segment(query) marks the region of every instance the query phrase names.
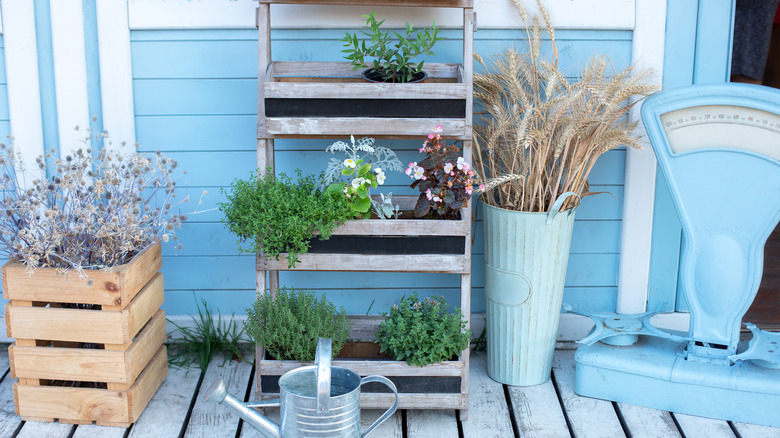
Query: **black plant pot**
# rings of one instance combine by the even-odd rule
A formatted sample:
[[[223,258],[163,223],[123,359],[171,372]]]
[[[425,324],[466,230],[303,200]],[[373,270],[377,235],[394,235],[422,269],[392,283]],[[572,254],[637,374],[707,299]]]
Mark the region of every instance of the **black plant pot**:
[[[388,78],[385,74],[378,70],[372,69],[367,69],[362,72],[362,76],[365,80],[369,82],[382,83],[394,83],[397,81],[388,81]],[[423,82],[427,77],[427,73],[423,71],[415,73],[412,74],[413,79],[412,81],[402,82],[405,83],[419,83]]]

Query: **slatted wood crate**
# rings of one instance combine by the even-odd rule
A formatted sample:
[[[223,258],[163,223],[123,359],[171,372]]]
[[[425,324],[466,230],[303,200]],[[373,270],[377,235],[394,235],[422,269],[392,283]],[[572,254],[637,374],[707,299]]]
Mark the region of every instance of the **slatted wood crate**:
[[[167,374],[167,358],[165,345],[165,315],[161,307],[164,297],[160,246],[156,245],[142,252],[130,262],[107,271],[88,271],[89,283],[73,271],[63,275],[52,268],[39,268],[29,276],[24,265],[18,262],[9,262],[2,267],[3,295],[10,301],[5,308],[7,332],[16,342],[8,349],[12,376],[20,379],[14,386],[16,412],[24,420],[86,424],[127,427],[137,419]]]
[[[337,357],[332,362],[332,366],[350,369],[363,377],[370,375],[383,375],[394,382],[399,392],[399,409],[468,409],[468,394],[461,393],[463,370],[467,366],[462,357],[456,359],[422,367],[409,365],[405,362],[382,358]],[[296,368],[312,364],[290,360],[274,360],[266,355],[262,347],[257,347],[257,353],[257,387],[261,389],[262,398],[278,397],[278,380],[281,375]],[[361,407],[369,409],[385,409],[392,404],[394,398],[384,385],[367,384],[361,387]],[[384,318],[375,316],[350,316],[353,325],[349,339],[372,342],[376,339],[375,332]]]

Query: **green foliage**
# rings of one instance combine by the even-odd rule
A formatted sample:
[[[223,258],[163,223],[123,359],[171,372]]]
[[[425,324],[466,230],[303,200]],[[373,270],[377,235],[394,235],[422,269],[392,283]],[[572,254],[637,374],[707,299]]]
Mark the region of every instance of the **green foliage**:
[[[317,343],[320,337],[332,339],[332,352],[334,357],[345,344],[350,332],[351,324],[343,308],[338,309],[324,296],[318,300],[312,291],[298,291],[292,288],[279,288],[274,299],[268,294],[264,294],[259,297],[251,308],[247,309],[247,319],[243,325],[251,339],[258,345],[262,345],[278,360],[314,361]]]
[[[382,352],[388,352],[397,360],[404,360],[411,365],[423,366],[447,360],[459,354],[468,346],[471,333],[465,327],[466,323],[460,310],[456,308],[454,313],[450,313],[444,297],[428,298],[420,302],[416,293],[416,292],[402,299],[399,305],[394,305],[386,319],[379,327],[376,336]]]
[[[196,361],[201,370],[205,371],[214,355],[220,353],[224,355],[223,365],[230,358],[239,361],[244,360],[244,355],[239,344],[240,338],[244,331],[231,319],[228,323],[223,323],[218,311],[216,321],[206,301],[202,300],[203,310],[199,304],[197,307],[198,313],[197,317],[191,315],[194,323],[193,327],[182,327],[168,320],[177,328],[167,336],[172,339],[168,349],[168,361],[173,366],[189,368]]]
[[[326,193],[315,189],[316,182],[313,176],[302,177],[300,170],[297,171],[298,182],[294,183],[284,173],[276,177],[270,170],[263,176],[254,174],[247,180],[235,179],[229,191],[222,190],[226,195],[226,202],[217,204],[225,216],[225,223],[229,230],[239,237],[240,252],[261,253],[278,260],[280,253],[288,253],[288,265],[291,269],[298,261],[298,255],[308,252],[310,240],[316,233],[321,240],[327,240],[337,226],[354,217],[354,213],[343,194]]]
[[[422,71],[424,60],[416,64],[410,60],[420,55],[434,55],[431,49],[436,42],[444,39],[437,36],[438,30],[434,21],[431,29],[426,29],[413,33],[413,27],[407,21],[404,35],[394,32],[397,41],[392,41],[389,31],[383,31],[379,28],[385,20],[377,21],[372,11],[369,15],[362,15],[366,20],[367,29],[360,32],[370,40],[360,40],[357,35],[347,33],[343,39],[345,58],[351,61],[354,69],[369,68],[382,73],[385,78],[385,82],[408,82],[413,80],[413,74]],[[365,58],[373,58],[372,62],[367,62]],[[365,43],[370,41],[369,46]]]

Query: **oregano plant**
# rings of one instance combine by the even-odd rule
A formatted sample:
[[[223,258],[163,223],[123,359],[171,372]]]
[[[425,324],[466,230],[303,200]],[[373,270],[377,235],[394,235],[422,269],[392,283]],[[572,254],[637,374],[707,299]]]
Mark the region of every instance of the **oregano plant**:
[[[386,352],[392,355],[395,360],[403,360],[412,365],[423,366],[448,360],[458,355],[468,347],[471,331],[465,328],[466,322],[458,308],[451,313],[444,297],[432,297],[420,300],[415,291],[404,297],[398,305],[394,305],[384,322],[379,326],[376,335],[381,352]]]

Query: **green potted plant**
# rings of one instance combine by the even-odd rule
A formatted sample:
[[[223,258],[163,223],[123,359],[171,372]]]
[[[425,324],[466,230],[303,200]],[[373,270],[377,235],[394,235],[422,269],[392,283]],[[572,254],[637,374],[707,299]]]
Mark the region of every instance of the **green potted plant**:
[[[136,394],[140,386],[147,393],[159,387],[167,372],[164,313],[160,308],[163,298],[160,242],[174,242],[180,248],[175,232],[185,217],[177,212],[175,172],[177,163],[159,153],[124,156],[104,148],[97,154],[86,147],[61,158],[48,154],[37,158],[31,169],[22,165],[12,145],[0,144],[0,203],[3,213],[0,223],[0,253],[11,260],[2,267],[4,298],[10,300],[5,315],[9,337],[18,338],[9,350],[13,375],[20,379],[14,391],[17,413],[25,420],[55,419],[111,425],[129,425],[137,419],[149,400]],[[101,330],[84,331],[84,327],[97,327]],[[56,386],[53,381],[66,381],[64,386]],[[97,344],[106,344],[106,349],[96,349]],[[94,406],[96,398],[106,402]],[[68,363],[67,371],[62,369],[62,363]]]
[[[376,342],[380,347],[381,352],[388,353],[396,360],[402,360],[410,365],[423,366],[449,360],[457,356],[468,347],[471,333],[466,327],[466,323],[459,309],[451,313],[443,296],[419,299],[415,291],[403,298],[399,304],[392,306],[391,310],[376,332]]]
[[[558,54],[550,18],[542,4],[537,1],[542,18],[529,17],[520,2],[513,2],[523,22],[532,24],[531,29],[526,27],[529,50],[526,54],[510,49],[494,57],[494,65],[488,65],[476,54],[475,58],[484,68],[484,73],[474,75],[474,96],[483,103],[484,110],[474,122],[474,168],[486,187],[480,196],[484,206],[485,290],[487,301],[488,345],[505,345],[500,349],[488,348],[488,373],[494,380],[513,385],[537,385],[549,379],[575,213],[580,198],[589,194],[587,178],[597,159],[602,153],[621,145],[637,147],[636,123],[627,116],[630,108],[656,88],[646,82],[650,72],[639,72],[630,67],[620,72],[608,73],[609,64],[604,57],[596,57],[584,68],[580,79],[570,82],[558,66]],[[552,43],[551,57],[541,55],[542,21]],[[520,344],[524,350],[533,349],[533,354],[520,355]]]
[[[279,254],[287,253],[288,267],[293,268],[298,261],[298,255],[308,252],[311,239],[315,237],[321,240],[327,240],[335,228],[355,216],[355,211],[343,194],[318,190],[316,179],[312,176],[303,177],[299,170],[297,182],[293,182],[285,173],[276,177],[270,169],[265,175],[253,174],[248,180],[236,179],[231,185],[230,190],[223,190],[227,200],[218,204],[225,217],[224,221],[229,230],[238,237],[240,246],[240,251],[255,254],[261,254],[279,260]]]
[[[369,39],[359,39],[356,33],[346,35],[342,40],[346,49],[341,51],[346,53],[345,58],[351,62],[353,70],[364,69],[363,76],[366,80],[374,82],[389,82],[394,83],[423,81],[427,75],[423,71],[424,61],[414,62],[413,59],[421,55],[435,55],[431,50],[435,43],[444,38],[438,36],[438,30],[434,21],[431,29],[425,29],[414,32],[413,26],[407,22],[405,28],[405,34],[394,32],[395,42],[388,30],[382,31],[381,26],[386,20],[377,21],[372,10],[370,14],[361,16],[366,19],[366,29],[360,32]]]
[[[318,299],[312,291],[281,288],[273,295],[263,294],[258,297],[253,306],[247,309],[247,319],[244,323],[244,329],[257,346],[261,346],[277,360],[288,360],[304,362],[314,361],[318,338],[330,338],[332,342],[332,355],[336,356],[348,339],[352,325],[343,308],[338,308],[324,296]]]
[[[468,202],[475,190],[476,181],[474,172],[466,159],[459,154],[460,149],[453,144],[447,144],[441,139],[442,126],[438,125],[428,137],[418,152],[427,154],[425,158],[419,162],[411,162],[404,172],[414,180],[410,187],[416,188],[421,192],[415,206],[415,216],[421,218],[425,217],[439,219],[460,219],[460,209],[468,207]]]

